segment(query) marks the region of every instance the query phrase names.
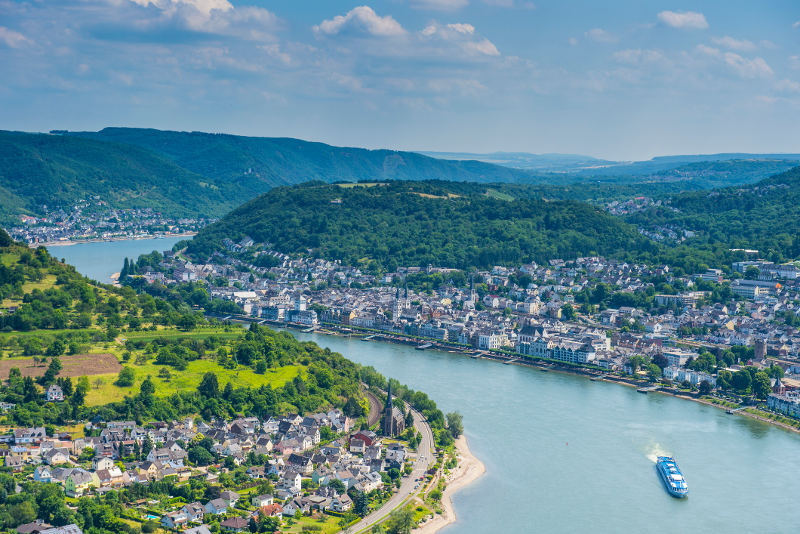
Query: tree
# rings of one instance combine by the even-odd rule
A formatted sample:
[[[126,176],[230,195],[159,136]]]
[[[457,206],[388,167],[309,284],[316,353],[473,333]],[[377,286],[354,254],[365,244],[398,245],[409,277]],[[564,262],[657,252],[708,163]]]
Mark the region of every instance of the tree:
[[[214,457],[208,450],[203,447],[198,445],[190,448],[187,454],[190,461],[199,466],[206,466],[214,462]]]
[[[369,501],[365,491],[360,491],[358,494],[354,504],[354,513],[361,517],[365,517],[369,511]]]
[[[338,493],[342,494],[346,492],[346,488],[344,484],[341,480],[337,479],[332,479],[328,482],[327,486],[333,489]]]
[[[702,380],[704,381],[701,381],[698,388],[699,390],[699,394],[702,395],[708,395],[712,392],[712,387],[711,383],[707,380]]]
[[[562,319],[566,321],[571,321],[575,319],[576,315],[574,309],[570,303],[565,303],[561,308]]]
[[[198,387],[198,392],[202,395],[208,398],[216,398],[219,394],[219,388],[217,374],[208,371],[203,377],[199,386]]]
[[[153,396],[155,392],[155,387],[149,375],[142,383],[140,387],[140,397],[144,403],[148,405],[152,404]]]
[[[757,280],[760,274],[760,269],[757,267],[752,265],[747,267],[744,274],[744,278],[748,280]]]
[[[764,371],[760,371],[756,373],[752,383],[752,391],[755,396],[760,399],[766,399],[771,391],[771,381],[769,376]]]
[[[64,342],[59,339],[55,339],[48,347],[46,353],[49,356],[55,357],[63,354],[66,349]]]
[[[662,375],[662,371],[660,367],[653,363],[649,363],[646,367],[648,378],[651,382],[656,382],[660,379]]]
[[[414,526],[413,511],[407,507],[403,507],[392,512],[385,524],[387,534],[410,534],[410,533]]]
[[[447,420],[447,424],[448,430],[454,439],[457,439],[463,432],[463,417],[460,413],[456,412],[451,412],[446,415]]]
[[[134,370],[130,367],[124,366],[120,372],[119,371],[118,377],[115,383],[117,386],[124,387],[129,387],[134,384],[135,374]]]
[[[741,370],[733,373],[731,385],[738,393],[745,394],[749,389],[752,383],[752,379],[750,373],[746,370]]]

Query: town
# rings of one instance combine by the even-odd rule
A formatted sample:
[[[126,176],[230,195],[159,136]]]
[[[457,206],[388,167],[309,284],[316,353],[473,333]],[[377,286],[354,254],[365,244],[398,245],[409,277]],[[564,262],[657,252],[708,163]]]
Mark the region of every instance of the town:
[[[21,225],[10,227],[9,232],[14,238],[32,245],[78,242],[100,240],[138,239],[148,237],[157,237],[169,235],[192,235],[214,220],[207,218],[176,218],[166,217],[150,208],[122,209],[113,209],[103,200],[95,195],[72,206],[51,209],[46,206],[42,207],[43,217],[20,215]]]
[[[385,409],[377,409],[374,429],[350,427],[355,422],[337,409],[303,416],[293,414],[264,420],[254,417],[204,422],[201,418],[139,424],[134,421],[86,422],[83,437],[74,438],[64,431],[49,435],[44,427],[18,428],[0,438],[8,447],[1,449],[6,468],[20,477],[60,486],[68,499],[92,495],[104,499],[109,493],[126,489],[125,517],[144,524],[146,533],[149,525],[196,534],[215,532],[271,532],[307,518],[303,532],[322,529],[315,525],[333,522],[335,531],[381,507],[394,494],[408,495],[419,488],[422,480],[430,471],[433,480],[431,445],[416,432],[414,424],[424,430],[426,423],[414,416],[410,407],[399,409],[388,391]],[[57,528],[39,520],[16,527],[18,533],[75,534],[82,531],[74,524]],[[175,488],[185,488],[197,500],[181,497],[187,492]],[[48,389],[47,401],[60,402]]]
[[[225,240],[226,251],[215,253],[210,263],[193,263],[178,252],[166,251],[136,271],[146,282],[160,284],[200,282],[206,285],[211,296],[235,302],[243,314],[266,323],[321,329],[337,333],[363,333],[367,338],[414,343],[424,349],[428,343],[449,350],[471,350],[473,355],[519,360],[541,360],[595,369],[603,372],[638,376],[706,394],[715,389],[723,396],[752,394],[762,407],[796,418],[800,415],[800,307],[798,303],[800,269],[794,264],[778,264],[758,259],[736,262],[727,273],[713,268],[699,275],[675,275],[669,267],[632,264],[600,257],[585,257],[569,261],[554,259],[543,265],[531,263],[514,268],[496,266],[490,270],[467,272],[441,267],[405,267],[391,273],[375,274],[366,269],[317,258],[291,257],[245,238],[238,242]]]

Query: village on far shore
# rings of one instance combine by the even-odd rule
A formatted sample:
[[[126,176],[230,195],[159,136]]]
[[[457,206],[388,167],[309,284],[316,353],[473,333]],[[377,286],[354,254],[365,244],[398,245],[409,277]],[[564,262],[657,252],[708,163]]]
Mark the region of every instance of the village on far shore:
[[[166,251],[128,273],[151,284],[204,283],[211,296],[237,303],[241,315],[269,324],[283,324],[341,334],[364,334],[369,339],[411,343],[514,361],[542,361],[597,370],[606,376],[627,375],[674,387],[674,392],[717,393],[716,403],[729,407],[756,404],[760,414],[770,412],[800,419],[800,269],[794,264],[777,264],[757,258],[732,264],[728,275],[715,268],[698,275],[675,276],[668,266],[636,264],[595,256],[568,260],[554,259],[542,266],[535,263],[467,272],[445,267],[404,267],[379,276],[337,261],[286,255],[246,237],[237,242],[224,239],[225,251],[215,253],[207,263],[194,263],[177,251]],[[759,251],[745,251],[755,257]]]

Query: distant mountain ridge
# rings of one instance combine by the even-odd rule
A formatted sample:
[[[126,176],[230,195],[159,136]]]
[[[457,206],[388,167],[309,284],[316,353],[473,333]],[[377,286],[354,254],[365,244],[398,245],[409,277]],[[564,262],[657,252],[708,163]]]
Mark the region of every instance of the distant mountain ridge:
[[[528,182],[533,179],[528,171],[473,161],[447,161],[428,157],[417,153],[381,149],[377,150],[336,146],[290,138],[253,137],[197,132],[184,132],[129,128],[106,128],[98,132],[69,132],[65,135],[129,144],[150,150],[193,172],[222,181],[234,183],[257,194],[275,186],[295,184],[318,179],[324,182],[378,180],[416,180],[433,179],[481,182]]]

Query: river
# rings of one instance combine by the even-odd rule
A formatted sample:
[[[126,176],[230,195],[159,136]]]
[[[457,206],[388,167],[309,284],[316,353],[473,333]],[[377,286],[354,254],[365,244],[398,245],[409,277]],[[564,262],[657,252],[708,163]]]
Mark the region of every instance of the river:
[[[300,339],[314,341],[426,393],[445,411],[461,411],[471,451],[486,464],[487,474],[452,498],[459,521],[442,531],[448,534],[587,532],[600,533],[671,533],[677,531],[712,533],[787,533],[800,531],[796,502],[800,491],[800,435],[707,406],[658,394],[641,394],[630,388],[577,376],[471,358],[439,351],[415,351],[414,347],[292,331]],[[683,501],[668,496],[655,470],[654,461],[657,454],[674,454],[689,483],[690,496]],[[96,243],[90,264],[92,272],[115,272],[133,252],[117,243]],[[158,240],[157,251],[171,246],[167,240]],[[148,247],[132,246],[149,253]]]
[[[64,259],[81,273],[89,278],[102,283],[111,283],[111,275],[121,270],[125,257],[135,259],[143,254],[147,254],[155,250],[159,252],[170,250],[175,243],[190,238],[184,237],[168,237],[148,239],[93,242],[82,243],[71,245],[58,245],[47,247],[49,252],[54,256],[60,259]]]

